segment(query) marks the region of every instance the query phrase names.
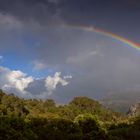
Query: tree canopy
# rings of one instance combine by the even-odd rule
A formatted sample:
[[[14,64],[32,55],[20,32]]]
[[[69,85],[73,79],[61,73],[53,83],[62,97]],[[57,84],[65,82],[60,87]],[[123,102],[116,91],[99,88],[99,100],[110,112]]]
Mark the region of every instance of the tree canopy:
[[[96,100],[85,97],[76,97],[69,103],[65,105],[57,105],[54,100],[50,99],[42,100],[38,99],[29,99],[25,100],[15,96],[13,94],[7,95],[1,89],[0,94],[0,140],[47,140],[58,140],[56,139],[63,140],[122,140],[139,140],[140,134],[140,116],[134,117],[129,117],[113,111],[106,108]]]

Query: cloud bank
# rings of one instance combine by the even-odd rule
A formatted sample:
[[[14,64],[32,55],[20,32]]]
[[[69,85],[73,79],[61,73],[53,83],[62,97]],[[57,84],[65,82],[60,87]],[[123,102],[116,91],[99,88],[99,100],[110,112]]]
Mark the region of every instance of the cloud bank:
[[[61,76],[61,72],[57,72],[53,75],[55,76],[48,76],[44,79],[40,79],[34,78],[31,76],[27,76],[26,74],[19,70],[11,70],[7,68],[1,66],[0,69],[0,86],[2,89],[3,90],[9,92],[9,93],[14,92],[16,93],[16,95],[24,97],[34,97],[34,93],[31,91],[30,93],[30,89],[28,92],[28,88],[29,88],[31,84],[33,88],[35,86],[39,84],[42,80],[43,82],[42,86],[46,89],[44,92],[40,93],[40,97],[44,98],[46,95],[46,97],[52,94],[53,94],[53,92],[57,87],[58,83],[61,86],[66,86],[70,83],[65,79],[73,78],[70,76],[63,76],[66,78],[62,78]],[[40,90],[40,87],[36,87],[39,88]],[[43,96],[41,95],[42,93],[43,95]],[[36,85],[35,83],[36,81]]]
[[[19,70],[16,70],[12,71],[9,69],[4,67],[0,67],[0,85],[2,89],[7,91],[9,92],[14,91],[19,92],[23,94],[26,94],[26,91],[25,90],[31,82],[33,82],[34,79],[30,76],[28,76],[24,73]]]
[[[0,0],[0,50],[1,54],[0,61],[1,66],[0,71],[0,88],[1,88],[9,92],[13,92],[20,96],[29,97],[44,98],[51,97],[60,102],[64,102],[68,101],[75,96],[89,96],[95,98],[102,97],[111,92],[128,92],[140,91],[140,57],[139,52],[131,48],[128,45],[104,36],[94,33],[71,27],[75,25],[79,26],[83,25],[96,27],[100,29],[101,28],[133,40],[139,42],[140,33],[138,29],[140,24],[139,16],[140,10],[139,9],[140,2],[137,0],[133,2],[126,0],[120,0],[116,1],[112,0],[107,0],[105,1],[99,0],[24,0]]]

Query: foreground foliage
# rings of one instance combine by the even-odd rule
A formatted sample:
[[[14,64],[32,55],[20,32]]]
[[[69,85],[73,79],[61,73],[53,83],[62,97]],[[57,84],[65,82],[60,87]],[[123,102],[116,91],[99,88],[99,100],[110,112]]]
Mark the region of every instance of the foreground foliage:
[[[7,95],[0,90],[0,140],[59,140],[118,140],[139,140],[140,134],[140,117],[132,118],[128,118],[127,116],[117,113],[105,108],[98,102],[92,99],[85,97],[76,97],[67,105],[61,105],[57,106],[53,100],[49,99],[45,100],[30,99],[30,100],[21,99],[13,95]]]

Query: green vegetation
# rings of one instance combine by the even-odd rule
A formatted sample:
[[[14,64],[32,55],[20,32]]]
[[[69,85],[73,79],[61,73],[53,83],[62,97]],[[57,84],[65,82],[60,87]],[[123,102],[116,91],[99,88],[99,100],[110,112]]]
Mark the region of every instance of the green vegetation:
[[[21,99],[13,95],[7,95],[0,90],[0,140],[59,140],[118,140],[139,140],[140,134],[140,117],[131,118],[125,115],[119,114],[121,113],[114,112],[102,106],[99,102],[89,98],[85,97],[75,97],[69,104],[65,105],[57,105],[52,99],[42,100],[32,99],[24,100],[26,99]]]

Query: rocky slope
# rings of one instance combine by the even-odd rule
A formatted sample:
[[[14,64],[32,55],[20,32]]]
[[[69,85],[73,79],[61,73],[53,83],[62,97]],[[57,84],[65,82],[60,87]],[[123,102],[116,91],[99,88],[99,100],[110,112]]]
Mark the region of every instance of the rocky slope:
[[[137,104],[132,105],[129,110],[128,113],[128,115],[133,116],[135,116],[140,115],[140,103],[135,103]]]

